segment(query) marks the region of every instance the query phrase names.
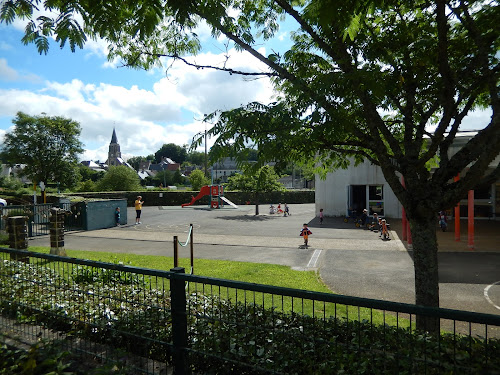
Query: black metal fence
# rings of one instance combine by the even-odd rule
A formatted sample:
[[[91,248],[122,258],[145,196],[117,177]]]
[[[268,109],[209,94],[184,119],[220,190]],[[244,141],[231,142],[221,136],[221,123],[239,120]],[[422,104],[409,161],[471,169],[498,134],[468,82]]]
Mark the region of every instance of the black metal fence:
[[[169,272],[55,256],[10,249],[0,249],[0,332],[11,337],[17,336],[26,340],[42,337],[62,341],[70,349],[126,363],[132,373],[161,374],[173,367],[176,373],[262,374],[266,373],[281,374],[498,374],[500,370],[500,316],[418,306],[203,277],[183,273],[183,269],[175,268]],[[440,317],[442,333],[438,336],[415,330],[416,316]],[[30,254],[29,262],[19,262],[11,259],[22,258]]]
[[[13,205],[0,207],[0,228],[1,230],[5,229],[7,216],[28,216],[28,236],[32,237],[44,235],[49,235],[49,223],[50,209],[53,207],[57,207],[65,209],[68,213],[65,218],[65,231],[79,230],[83,230],[84,216],[86,213],[85,206],[85,202],[69,203],[46,204],[26,205]]]

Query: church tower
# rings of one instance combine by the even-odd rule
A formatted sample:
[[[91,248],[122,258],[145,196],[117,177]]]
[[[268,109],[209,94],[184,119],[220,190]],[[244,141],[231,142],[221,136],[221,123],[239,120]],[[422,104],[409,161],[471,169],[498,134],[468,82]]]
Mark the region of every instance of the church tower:
[[[115,128],[113,128],[113,131],[111,141],[109,147],[107,165],[110,166],[118,166],[123,164],[123,161],[121,159],[121,155],[120,146],[118,143]]]

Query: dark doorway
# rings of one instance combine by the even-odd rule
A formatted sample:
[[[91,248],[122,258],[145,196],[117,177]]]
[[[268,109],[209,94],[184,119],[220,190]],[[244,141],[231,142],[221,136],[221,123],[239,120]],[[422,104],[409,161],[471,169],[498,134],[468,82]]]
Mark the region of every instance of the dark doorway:
[[[350,185],[350,197],[349,206],[354,214],[358,215],[358,216],[362,214],[363,209],[367,207],[366,196],[366,185]]]

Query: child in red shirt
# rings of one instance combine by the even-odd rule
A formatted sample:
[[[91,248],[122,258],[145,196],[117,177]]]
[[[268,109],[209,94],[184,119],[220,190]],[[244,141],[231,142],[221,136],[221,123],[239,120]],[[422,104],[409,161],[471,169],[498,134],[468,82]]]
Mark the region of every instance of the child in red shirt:
[[[307,226],[307,224],[303,224],[303,227],[300,232],[300,237],[301,235],[304,239],[304,244],[307,248],[308,244],[308,236],[312,234],[312,233]]]

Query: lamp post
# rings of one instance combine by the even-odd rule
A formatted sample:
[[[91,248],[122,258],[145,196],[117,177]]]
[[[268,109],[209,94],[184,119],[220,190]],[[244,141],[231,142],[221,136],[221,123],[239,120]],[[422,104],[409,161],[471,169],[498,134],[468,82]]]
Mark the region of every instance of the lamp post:
[[[205,177],[208,177],[208,167],[207,150],[207,133],[206,122],[205,125],[204,141],[205,145]],[[206,113],[205,115],[204,113],[204,123],[205,121]]]

